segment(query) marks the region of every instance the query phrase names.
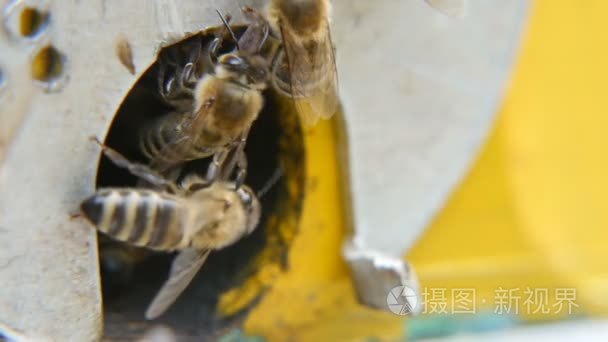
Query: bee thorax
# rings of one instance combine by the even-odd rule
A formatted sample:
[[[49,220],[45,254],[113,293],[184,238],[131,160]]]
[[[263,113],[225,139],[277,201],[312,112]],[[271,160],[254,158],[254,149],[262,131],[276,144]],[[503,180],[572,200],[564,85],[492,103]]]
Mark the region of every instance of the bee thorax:
[[[259,91],[243,86],[238,83],[234,83],[216,78],[212,80],[209,79],[197,89],[197,94],[201,94],[201,99],[197,103],[203,103],[202,98],[212,95],[214,99],[213,107],[209,112],[207,125],[217,127],[217,131],[229,133],[231,129],[235,129],[239,133],[253,122],[262,108],[263,102],[263,97]]]
[[[201,196],[197,199],[192,201],[192,204],[199,203],[204,203],[203,210],[199,210],[191,218],[191,226],[193,229],[190,234],[192,247],[203,249],[221,249],[234,243],[244,236],[247,231],[247,212],[234,191],[226,189],[223,185],[215,185],[207,191],[201,191],[197,196]],[[193,214],[196,210],[190,210]]]

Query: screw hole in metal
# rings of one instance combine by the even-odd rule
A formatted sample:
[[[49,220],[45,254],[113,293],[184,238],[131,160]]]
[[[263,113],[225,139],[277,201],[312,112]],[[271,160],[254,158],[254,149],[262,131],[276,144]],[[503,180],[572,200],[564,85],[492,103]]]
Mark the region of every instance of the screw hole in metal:
[[[40,82],[48,91],[55,89],[58,83],[64,76],[66,59],[64,54],[51,45],[48,45],[37,52],[32,59],[31,71],[31,75],[34,80]]]
[[[19,26],[19,33],[24,37],[30,38],[34,38],[38,36],[45,31],[48,26],[49,21],[50,17],[48,13],[44,12],[32,7],[27,7],[23,9],[20,15]]]

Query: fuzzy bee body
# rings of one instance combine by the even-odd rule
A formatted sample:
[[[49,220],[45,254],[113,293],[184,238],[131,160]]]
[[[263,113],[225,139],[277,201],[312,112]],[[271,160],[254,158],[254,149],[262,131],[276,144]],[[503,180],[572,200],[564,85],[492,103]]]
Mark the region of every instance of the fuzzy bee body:
[[[194,108],[198,109],[191,113],[185,113],[173,112],[162,118],[143,131],[139,147],[146,157],[153,162],[152,166],[167,164],[171,165],[185,161],[203,158],[210,156],[229,146],[238,140],[246,128],[251,126],[263,106],[263,98],[260,90],[244,86],[238,83],[228,81],[215,75],[207,74],[198,84],[195,90],[195,97]]]
[[[102,189],[81,203],[81,210],[87,219],[101,232],[117,240],[137,246],[163,251],[181,250],[186,248],[207,249],[220,249],[235,242],[257,224],[259,213],[251,212],[243,201],[244,192],[252,194],[251,190],[245,186],[241,189],[235,191],[232,184],[224,182],[218,182],[183,197],[147,189],[108,188]]]
[[[208,60],[213,64],[206,73],[195,77],[188,65],[194,65],[197,61],[190,61],[173,76],[167,86],[164,75],[159,79],[161,94],[168,86],[169,91],[187,93],[191,101],[172,101],[170,96],[163,96],[167,102],[177,110],[163,117],[156,122],[146,126],[140,134],[139,148],[149,160],[152,168],[164,174],[169,170],[187,161],[204,158],[213,155],[219,163],[224,154],[236,147],[244,145],[250,128],[263,106],[262,91],[268,86],[270,61],[261,53],[269,31],[267,22],[260,16],[251,16],[251,23],[238,41],[233,37],[236,47],[234,51],[219,55],[220,46],[224,40],[223,36],[218,37],[203,50],[209,55]],[[240,161],[240,170],[245,168]],[[226,23],[226,29],[233,33]]]
[[[102,145],[105,154],[116,164],[153,183],[160,188],[165,187],[166,191],[125,188],[109,188],[101,189],[81,203],[81,213],[99,231],[114,239],[134,245],[162,251],[178,250],[179,254],[173,261],[169,277],[146,311],[146,317],[153,320],[167,310],[188,285],[201,267],[211,251],[224,248],[253,232],[260,220],[261,208],[259,201],[251,189],[246,184],[237,188],[233,182],[221,181],[206,183],[200,176],[190,175],[179,185],[164,179],[147,166],[130,162],[117,152]]]

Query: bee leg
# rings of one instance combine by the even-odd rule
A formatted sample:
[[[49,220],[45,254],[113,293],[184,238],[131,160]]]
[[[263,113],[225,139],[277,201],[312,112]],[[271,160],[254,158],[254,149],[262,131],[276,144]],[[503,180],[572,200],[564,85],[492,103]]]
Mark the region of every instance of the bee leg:
[[[181,97],[184,93],[188,96],[193,96],[193,92],[197,82],[196,75],[196,64],[200,55],[200,46],[195,44],[185,61],[177,63],[165,56],[161,61],[158,74],[158,78],[159,90],[164,99],[170,103],[176,105],[170,100],[176,98]]]
[[[221,178],[226,180],[230,178],[236,167],[237,173],[235,180],[236,189],[243,185],[247,174],[247,158],[244,150],[249,131],[248,129],[242,133],[238,141],[234,143],[236,147],[231,151],[230,157],[222,169],[222,174]]]
[[[192,97],[196,83],[196,63],[200,54],[195,47],[193,52],[189,55],[185,61],[177,63],[170,56],[164,55],[159,58],[159,65],[157,79],[158,91],[161,97],[165,102],[178,108],[180,107],[180,100],[183,96]]]
[[[179,67],[176,63],[172,61],[170,57],[165,55],[159,56],[159,68],[157,78],[158,88],[159,92],[164,99],[169,98],[172,93],[175,86],[175,77],[170,75],[176,74]]]
[[[236,157],[237,159],[237,174],[235,180],[235,186],[237,189],[241,187],[244,183],[247,175],[247,159],[246,154],[241,149]]]
[[[247,168],[248,166],[247,157],[245,153],[245,148],[250,128],[248,128],[242,133],[237,146],[236,151],[229,167],[229,172],[232,173],[232,171],[235,167],[236,162],[237,173],[235,181],[236,189],[243,185],[247,174]]]
[[[194,96],[195,79],[193,81],[194,69],[194,64],[190,62],[186,64],[182,70],[180,71],[181,75],[179,78],[179,83],[175,92],[175,93],[179,93],[183,92],[190,96]]]
[[[165,81],[164,80],[162,85],[158,86],[161,87],[160,92],[161,96],[168,102],[171,103],[171,97],[173,96],[171,95],[175,93],[176,84],[175,86],[175,78],[174,76],[169,76]]]
[[[166,179],[161,175],[147,166],[142,164],[129,161],[129,160],[117,151],[105,145],[98,140],[96,136],[90,138],[99,145],[102,150],[103,154],[119,167],[124,168],[134,175],[157,187],[163,187],[173,192],[177,192],[178,190],[176,185],[172,182]]]
[[[228,156],[230,152],[230,148],[226,148],[214,154],[211,162],[208,167],[206,179],[209,183],[213,182],[219,178],[221,171],[222,167]]]
[[[208,56],[211,62],[214,64],[218,61],[219,51],[221,47],[223,40],[223,34],[224,34],[223,30],[220,30],[221,34],[219,34],[209,43],[208,52]]]
[[[166,74],[166,68],[162,65],[160,65],[159,68],[157,76],[157,80],[158,90],[159,94],[164,98],[166,93],[166,84],[165,80]]]
[[[210,44],[208,50],[209,58],[214,65],[216,63],[218,58],[219,52],[223,39],[219,37],[213,39]]]
[[[185,65],[183,70],[182,72],[182,76],[181,80],[183,85],[187,86],[188,84],[193,82],[192,80],[194,76],[194,63],[190,62]]]
[[[188,60],[182,71],[182,79],[183,85],[184,83],[189,90],[195,87],[197,80],[197,74],[198,70],[196,70],[196,66],[200,58],[201,51],[201,47],[200,42],[194,43],[194,45],[188,57]]]
[[[216,64],[219,54],[220,56],[220,50],[224,41],[224,37],[229,30],[229,26],[228,26],[232,19],[230,15],[223,16],[217,9],[216,11],[222,20],[224,27],[218,31],[214,39],[209,43],[207,51],[208,51],[208,56],[212,64]]]

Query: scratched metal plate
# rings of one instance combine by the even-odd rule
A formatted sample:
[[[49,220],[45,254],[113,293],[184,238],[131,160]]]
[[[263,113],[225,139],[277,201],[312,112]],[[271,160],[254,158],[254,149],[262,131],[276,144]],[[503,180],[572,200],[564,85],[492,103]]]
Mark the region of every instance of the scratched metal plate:
[[[0,31],[0,245],[0,322],[34,335],[59,340],[94,340],[101,335],[101,307],[95,235],[83,222],[69,219],[69,214],[75,212],[81,199],[93,191],[99,151],[87,140],[90,135],[105,136],[115,112],[132,85],[154,60],[158,46],[217,23],[216,8],[235,14],[241,1],[149,0],[116,1],[0,0],[2,27]],[[335,4],[334,37],[338,50],[338,65],[349,139],[356,232],[369,246],[400,254],[412,244],[469,166],[491,123],[514,56],[525,13],[525,1],[471,1],[469,16],[455,21],[429,9],[422,1],[398,1],[336,0]],[[62,73],[48,83],[32,80],[32,64],[42,49],[51,46],[62,56]],[[32,37],[24,37],[18,32],[23,10],[27,5],[49,14],[48,26]],[[115,56],[116,43],[126,39],[133,50],[134,75]]]
[[[215,8],[238,14],[238,2],[226,1],[114,0],[82,1],[59,0],[49,1],[5,1],[0,1],[2,26],[0,30],[0,69],[3,75],[0,87],[0,225],[0,322],[31,335],[41,336],[60,341],[73,340],[88,341],[99,339],[101,332],[101,308],[96,241],[93,231],[83,221],[70,219],[68,215],[77,211],[79,202],[94,190],[99,150],[87,140],[92,135],[104,137],[117,109],[133,84],[154,61],[158,47],[193,32],[219,24]],[[32,80],[32,67],[37,55],[49,45],[62,56],[62,73],[48,82]],[[28,6],[49,14],[48,25],[33,37],[23,37],[20,27],[24,11]],[[120,62],[116,54],[116,44],[122,40],[128,41],[133,52],[134,75]]]
[[[498,109],[516,56],[526,17],[529,1],[469,0],[463,17],[449,17],[420,1],[397,1],[335,0],[334,5],[333,37],[337,48],[337,63],[346,126],[355,230],[355,243],[360,247],[378,251],[399,259],[417,240],[467,171],[489,131]]]

